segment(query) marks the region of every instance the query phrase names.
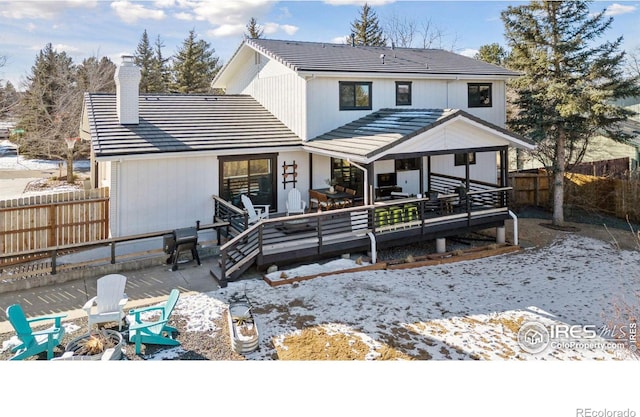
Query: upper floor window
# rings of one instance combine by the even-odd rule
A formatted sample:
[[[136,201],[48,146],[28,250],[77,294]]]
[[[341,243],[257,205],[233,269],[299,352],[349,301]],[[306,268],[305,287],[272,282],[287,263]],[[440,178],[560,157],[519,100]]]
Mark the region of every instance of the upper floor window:
[[[340,110],[372,110],[372,82],[339,82],[339,98]]]
[[[402,81],[398,81],[394,84],[396,84],[396,106],[407,105],[411,105],[411,82]]]
[[[468,83],[468,107],[492,107],[492,85],[489,83]]]

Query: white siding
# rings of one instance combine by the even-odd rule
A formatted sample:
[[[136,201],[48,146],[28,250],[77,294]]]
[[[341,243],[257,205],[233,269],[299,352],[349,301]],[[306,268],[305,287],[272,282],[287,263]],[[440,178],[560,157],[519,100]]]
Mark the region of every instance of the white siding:
[[[350,122],[382,108],[430,108],[435,109],[454,108],[461,109],[499,126],[504,127],[506,119],[504,81],[470,80],[461,81],[445,80],[414,80],[403,78],[384,79],[315,77],[307,82],[308,94],[308,136],[301,138],[306,139],[313,138]],[[353,81],[372,82],[372,110],[339,110],[339,81]],[[493,107],[488,108],[469,108],[467,86],[468,82],[492,82]],[[395,106],[395,81],[412,81],[412,106]]]
[[[462,109],[475,116],[501,127],[504,127],[506,122],[505,89],[505,84],[503,81],[489,80],[480,80],[475,80],[453,81],[448,83],[449,96],[449,100],[447,104],[448,108]],[[492,107],[472,108],[468,108],[468,83],[492,83]]]
[[[308,202],[308,190],[310,181],[309,158],[309,154],[303,151],[297,152],[283,152],[278,154],[278,167],[276,167],[276,186],[278,202],[277,212],[281,213],[286,212],[286,202],[289,191],[294,188],[293,183],[283,184],[283,163],[291,164],[295,161],[297,165],[297,181],[295,186],[301,193],[302,199]]]
[[[203,225],[210,223],[213,217],[213,204],[212,195],[219,195],[219,160],[216,156],[181,158],[172,157],[149,160],[139,160],[110,163],[118,172],[112,176],[112,214],[111,228],[114,236],[121,236],[170,230],[177,228],[195,226],[198,219]],[[302,193],[304,199],[308,199],[307,191],[309,183],[309,155],[305,152],[280,152],[274,170],[276,174],[277,212],[284,212],[288,191],[293,188],[293,184],[283,184],[283,164],[297,163],[297,187]],[[117,183],[116,178],[129,178],[125,183]]]
[[[242,69],[227,86],[226,94],[248,94],[254,98],[290,129],[300,137],[306,137],[306,117],[305,80],[299,76],[293,71],[276,61],[261,56],[260,63],[256,64],[254,54],[245,53],[241,58],[245,61]]]
[[[325,181],[325,180],[331,178],[331,158],[326,156],[316,155],[312,155],[313,161],[313,175],[312,188],[324,188],[329,187]]]
[[[496,184],[498,175],[497,152],[476,152],[476,164],[470,165],[470,179]],[[450,154],[446,155],[431,156],[431,172],[464,178],[465,176],[465,166],[455,166],[454,161],[454,155]],[[429,189],[427,183],[425,189]],[[427,166],[425,160],[425,167]]]
[[[116,236],[120,236],[169,230],[177,228],[195,226],[198,220],[205,224],[212,222],[213,208],[212,195],[217,193],[218,164],[216,158],[208,157],[190,157],[186,158],[167,158],[148,160],[125,161],[113,164],[119,166],[119,178],[126,178],[126,181],[112,183],[116,202],[111,207],[118,207],[118,218],[112,224],[112,233]]]

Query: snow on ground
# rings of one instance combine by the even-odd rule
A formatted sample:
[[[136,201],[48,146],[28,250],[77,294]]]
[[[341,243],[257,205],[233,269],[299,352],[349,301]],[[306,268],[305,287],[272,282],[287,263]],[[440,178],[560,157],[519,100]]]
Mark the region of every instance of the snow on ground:
[[[54,170],[59,168],[59,164],[63,161],[55,160],[31,159],[25,159],[22,155],[18,155],[16,145],[7,140],[0,140],[0,170]],[[74,169],[89,169],[90,165],[90,161],[86,160],[78,160],[74,162]]]
[[[639,271],[640,253],[636,251],[618,251],[605,242],[575,235],[569,235],[548,247],[470,261],[411,269],[370,271],[331,275],[294,284],[272,287],[261,280],[246,280],[229,283],[228,287],[210,293],[181,297],[176,312],[189,318],[189,326],[196,331],[220,331],[210,327],[210,319],[221,315],[231,299],[246,295],[253,305],[261,340],[259,350],[245,355],[250,360],[270,360],[275,352],[272,343],[282,344],[286,337],[300,332],[294,324],[306,320],[305,327],[322,327],[329,333],[339,332],[361,340],[372,348],[368,359],[374,359],[379,355],[374,351],[392,337],[400,337],[404,353],[416,358],[450,359],[523,360],[591,360],[634,359],[622,344],[612,344],[604,339],[628,337],[629,323],[617,318],[616,308],[624,303],[638,307]],[[574,337],[556,339],[541,353],[527,353],[518,342],[518,330],[531,322],[543,323],[548,329],[551,324],[589,326],[597,330],[597,337],[589,338],[589,331],[577,328]],[[315,264],[285,272],[292,275],[319,272],[319,266]]]

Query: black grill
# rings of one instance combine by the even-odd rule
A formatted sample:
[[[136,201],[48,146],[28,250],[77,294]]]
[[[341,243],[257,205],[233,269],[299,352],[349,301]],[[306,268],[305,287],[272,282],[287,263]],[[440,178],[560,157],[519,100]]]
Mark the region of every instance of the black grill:
[[[198,236],[196,227],[190,227],[188,228],[176,229],[170,234],[163,235],[163,245],[165,253],[170,255],[167,260],[167,264],[172,264],[172,271],[176,271],[178,268],[178,261],[180,254],[186,250],[190,250],[193,258],[199,265],[201,264],[197,250],[197,246]]]

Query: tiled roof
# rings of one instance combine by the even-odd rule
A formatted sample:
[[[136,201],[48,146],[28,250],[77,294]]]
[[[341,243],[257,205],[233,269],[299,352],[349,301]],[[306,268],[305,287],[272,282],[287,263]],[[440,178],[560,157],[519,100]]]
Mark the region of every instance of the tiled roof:
[[[119,123],[116,111],[116,94],[92,93],[85,93],[85,108],[88,118],[93,149],[96,156],[107,156],[216,150],[234,150],[240,152],[253,151],[260,148],[275,148],[301,145],[301,139],[250,96],[242,95],[141,95],[139,99],[139,109],[140,123],[136,125],[123,125]]]
[[[403,142],[429,130],[457,116],[462,116],[526,144],[533,145],[532,141],[500,127],[489,123],[459,109],[382,109],[319,136],[305,143],[305,148],[310,151],[325,152],[346,155],[368,159],[374,159],[378,155]]]
[[[346,44],[339,44],[261,39],[246,39],[246,44],[296,71],[311,71],[372,73],[392,73],[411,74],[500,76],[511,77],[519,75],[517,73],[483,61],[438,49],[397,48],[360,46],[353,46]]]

